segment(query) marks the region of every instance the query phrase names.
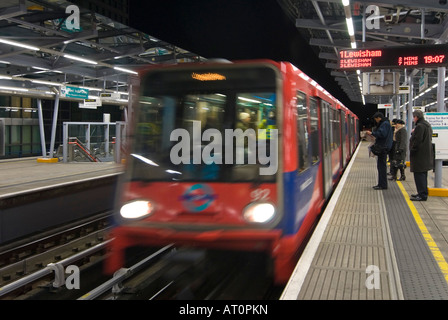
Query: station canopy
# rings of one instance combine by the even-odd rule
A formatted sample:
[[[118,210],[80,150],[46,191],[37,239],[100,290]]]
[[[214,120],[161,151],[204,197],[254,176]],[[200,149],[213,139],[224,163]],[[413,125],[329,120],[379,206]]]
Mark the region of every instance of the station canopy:
[[[14,94],[45,98],[52,98],[60,87],[69,86],[88,88],[90,93],[94,94],[119,92],[117,103],[123,104],[128,98],[128,84],[139,68],[153,64],[170,64],[205,60],[204,58],[91,11],[79,7],[79,21],[68,19],[76,11],[66,9],[74,3],[62,0],[1,0],[0,5],[0,94]]]
[[[395,73],[396,79],[382,77],[385,81],[397,81],[400,86],[410,84],[405,81],[412,75],[413,85],[416,90],[414,106],[435,106],[438,74],[437,67],[442,65],[448,60],[448,51],[445,58],[443,52],[426,53],[419,58],[411,54],[399,56],[390,65],[366,68],[360,63],[358,68],[341,68],[340,57],[341,51],[348,52],[355,50],[356,54],[366,54],[380,50],[382,54],[391,52],[383,48],[398,48],[398,53],[403,48],[409,48],[411,53],[415,48],[438,46],[446,43],[448,35],[448,1],[438,1],[410,0],[406,1],[390,0],[381,0],[377,2],[362,0],[327,0],[323,1],[305,0],[278,0],[284,10],[294,22],[299,31],[309,43],[318,56],[342,89],[352,101],[370,103],[386,103],[394,99],[394,95],[390,95],[386,93],[372,94],[366,94],[366,89],[362,84],[367,75],[376,72]],[[375,82],[380,81],[377,73],[370,81]],[[402,56],[402,64],[406,60],[407,65],[399,65]],[[371,58],[378,62],[380,58]],[[351,31],[349,25],[353,26]]]

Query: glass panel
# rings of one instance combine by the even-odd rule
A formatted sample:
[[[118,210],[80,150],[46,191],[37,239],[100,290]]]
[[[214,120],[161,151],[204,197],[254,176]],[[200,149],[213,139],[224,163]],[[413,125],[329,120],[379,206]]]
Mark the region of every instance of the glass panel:
[[[318,118],[317,101],[313,99],[310,99],[310,137],[312,153],[312,159],[311,159],[313,164],[317,163],[319,160],[320,155],[319,148],[319,141],[318,122]]]
[[[297,126],[298,150],[299,168],[299,172],[303,172],[309,167],[308,144],[308,139],[307,106],[306,95],[301,92],[297,92],[297,109],[298,119]]]

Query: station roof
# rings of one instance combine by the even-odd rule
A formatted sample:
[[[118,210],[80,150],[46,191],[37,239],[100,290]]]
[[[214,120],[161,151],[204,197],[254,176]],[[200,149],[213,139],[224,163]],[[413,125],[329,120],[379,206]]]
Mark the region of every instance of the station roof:
[[[0,94],[11,94],[28,95],[36,97],[54,97],[54,89],[64,85],[90,88],[90,92],[121,92],[122,103],[127,100],[128,80],[140,66],[151,64],[169,64],[196,61],[205,59],[193,53],[134,29],[91,11],[79,7],[79,24],[74,20],[70,20],[67,25],[66,20],[74,11],[65,12],[72,3],[64,0],[1,0],[0,5]]]
[[[313,48],[315,52],[346,94],[352,101],[363,102],[359,83],[362,78],[356,71],[341,71],[338,64],[338,51],[352,48],[352,42],[356,42],[356,48],[376,48],[402,46],[423,46],[433,44],[446,43],[448,35],[448,5],[446,0],[435,1],[415,0],[408,0],[404,2],[400,0],[381,0],[374,2],[365,0],[347,1],[348,6],[344,7],[342,0],[327,0],[323,1],[307,0],[278,0],[283,9],[295,23],[296,27]],[[419,79],[423,73],[428,73],[428,87],[432,89],[418,97],[414,102],[414,106],[424,106],[433,103],[436,99],[437,68],[416,69],[410,68],[406,70],[406,76],[413,75],[414,88],[419,88]],[[365,103],[389,103],[393,97],[389,95],[364,95]],[[363,15],[368,17],[372,14],[379,16],[379,25],[374,28],[366,28],[363,36]],[[404,69],[390,69],[390,71],[400,73],[400,85],[405,84],[406,80]],[[353,22],[354,30],[353,36],[349,36],[346,19],[351,17]],[[375,12],[375,7],[380,10]]]
[[[140,66],[151,64],[169,64],[205,60],[205,58],[91,11],[80,7],[79,29],[70,29],[65,22],[69,14],[65,10],[74,3],[63,0],[1,0],[0,5],[0,93],[27,95],[38,97],[54,97],[54,88],[64,85],[87,87],[92,92],[121,92],[121,104],[127,100],[129,79]],[[378,48],[396,46],[410,46],[446,43],[448,35],[448,5],[445,0],[438,1],[408,0],[405,5],[398,0],[381,0],[373,5],[379,8],[380,23],[378,28],[366,29],[364,36],[362,30],[362,15],[369,16],[372,11],[367,10],[371,3],[365,0],[347,1],[349,6],[344,6],[341,0],[277,0],[292,20],[339,85],[352,102],[389,103],[394,97],[390,95],[362,95],[360,81],[363,75],[353,71],[341,71],[338,64],[338,54],[340,50],[352,48],[354,41],[357,48]],[[413,75],[414,86],[418,91],[420,75],[428,74],[428,89],[417,96],[414,106],[428,106],[436,100],[437,68],[415,69],[387,69],[400,75],[399,85],[406,84],[406,75]],[[349,36],[346,21],[347,16],[353,17],[354,34]]]

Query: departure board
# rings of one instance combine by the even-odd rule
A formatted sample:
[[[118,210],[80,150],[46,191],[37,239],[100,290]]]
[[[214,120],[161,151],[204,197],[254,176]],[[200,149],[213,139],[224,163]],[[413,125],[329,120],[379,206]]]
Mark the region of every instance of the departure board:
[[[411,68],[424,67],[428,68],[444,66],[448,65],[448,44],[441,44],[439,45],[427,45],[411,46],[389,47],[373,49],[359,49],[341,50],[339,53],[339,69],[344,70],[363,70],[387,68]]]

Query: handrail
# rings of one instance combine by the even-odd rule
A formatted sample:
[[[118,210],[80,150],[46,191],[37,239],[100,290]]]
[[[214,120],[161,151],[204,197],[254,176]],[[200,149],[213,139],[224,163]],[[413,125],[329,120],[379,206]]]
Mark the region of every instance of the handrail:
[[[91,154],[83,144],[77,137],[71,137],[68,139],[75,139],[75,141],[69,141],[68,144],[73,144],[79,147],[88,158],[90,158],[91,161],[96,162],[100,162],[100,160],[95,156]]]

